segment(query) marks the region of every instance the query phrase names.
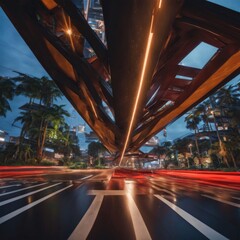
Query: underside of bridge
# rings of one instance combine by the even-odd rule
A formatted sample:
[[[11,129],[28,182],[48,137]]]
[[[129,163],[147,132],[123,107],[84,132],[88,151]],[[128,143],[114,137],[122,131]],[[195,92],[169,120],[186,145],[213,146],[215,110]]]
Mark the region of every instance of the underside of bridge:
[[[204,0],[102,0],[92,12],[92,18],[102,17],[103,28],[100,32],[101,36],[91,25],[86,10],[83,6],[86,1],[76,0],[0,0],[0,5],[42,65],[77,111],[95,132],[101,141],[110,152],[117,152],[122,153],[135,151],[153,136],[171,122],[175,120],[218,88],[240,73],[240,13]],[[208,46],[213,52],[200,67],[187,60],[194,51],[201,51],[203,45]],[[86,53],[87,48],[91,54]]]

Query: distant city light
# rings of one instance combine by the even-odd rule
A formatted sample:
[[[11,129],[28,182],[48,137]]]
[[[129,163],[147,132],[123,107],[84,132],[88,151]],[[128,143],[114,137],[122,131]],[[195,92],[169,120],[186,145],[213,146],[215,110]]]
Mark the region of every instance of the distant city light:
[[[45,147],[44,150],[47,152],[52,152],[53,154],[54,150],[54,149],[49,148]]]

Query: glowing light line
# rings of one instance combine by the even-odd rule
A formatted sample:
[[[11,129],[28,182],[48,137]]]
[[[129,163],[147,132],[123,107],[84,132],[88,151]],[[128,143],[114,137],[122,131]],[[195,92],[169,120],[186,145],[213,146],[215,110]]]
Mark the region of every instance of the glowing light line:
[[[162,0],[159,0],[159,6],[157,7],[161,8],[162,2]]]
[[[121,156],[119,164],[120,165],[122,161],[124,155],[128,144],[131,131],[132,131],[133,123],[135,116],[137,108],[137,107],[139,100],[142,88],[144,77],[149,54],[151,44],[153,35],[152,30],[152,28],[154,16],[152,16],[150,28],[150,31],[147,44],[144,61],[141,75],[140,80],[139,86],[135,103],[131,119],[129,126],[129,127],[126,139],[123,150]]]
[[[94,106],[91,100],[89,98],[90,102],[90,103],[92,107],[94,114],[96,118],[98,117]]]

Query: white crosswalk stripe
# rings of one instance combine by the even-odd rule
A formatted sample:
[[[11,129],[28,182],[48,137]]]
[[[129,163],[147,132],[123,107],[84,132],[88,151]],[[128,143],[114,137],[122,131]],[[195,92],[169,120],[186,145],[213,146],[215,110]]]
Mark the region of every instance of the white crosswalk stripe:
[[[149,233],[144,221],[140,212],[131,194],[127,194],[128,200],[128,205],[130,214],[132,219],[135,235],[135,236],[137,240],[150,240],[152,239]]]
[[[240,198],[238,197],[232,197],[233,199],[240,200]]]
[[[25,194],[21,195],[17,197],[13,198],[3,201],[0,202],[0,206],[2,206],[12,202],[20,199],[31,195],[45,190],[51,188],[60,184],[62,183],[60,182],[61,183],[57,183],[44,188],[42,188],[38,190]]]
[[[42,183],[40,184],[34,185],[24,188],[23,188],[16,190],[4,193],[1,193],[0,196],[3,196],[15,193],[29,189],[33,188],[47,184],[47,181],[46,183]]]
[[[225,200],[221,199],[208,195],[202,194],[202,196],[212,199],[216,201],[224,203],[235,207],[240,208],[240,204],[239,204]]]
[[[94,175],[89,175],[87,176],[80,179],[83,180],[84,180],[92,177]]]
[[[69,240],[85,240],[87,237],[93,226],[96,219],[102,203],[103,199],[103,195],[97,195],[90,206],[85,214],[77,226],[72,233],[68,239]]]
[[[2,186],[0,188],[1,189],[9,188],[17,186],[22,186],[19,184],[13,184],[15,185]]]
[[[51,197],[69,188],[73,186],[73,184],[72,184],[70,185],[69,185],[48,195],[38,200],[26,205],[25,206],[18,209],[0,218],[0,224],[1,224],[9,220],[25,211],[35,206]]]
[[[161,196],[159,195],[153,195],[160,200],[168,206],[180,216],[184,219],[195,228],[209,239],[212,240],[225,240],[229,238],[227,238],[219,233],[202,222],[185,211],[176,205],[167,200]]]
[[[95,195],[95,198],[83,217],[67,240],[76,240],[87,239],[87,238],[93,227],[97,218],[105,195],[108,196],[126,196],[127,200],[126,202],[131,218],[136,239],[139,240],[152,239],[149,230],[146,225],[139,209],[133,197],[132,193],[128,191],[128,188],[123,190],[90,190],[86,193],[89,195]],[[208,226],[203,222],[193,216],[189,213],[179,207],[174,202],[174,198],[175,200],[178,194],[173,191],[171,191],[154,184],[150,187],[164,194],[154,194],[155,197],[165,204],[184,220],[186,221],[198,231],[209,239],[214,240],[227,240],[225,236]],[[72,184],[51,193],[46,196],[39,199],[5,215],[0,218],[0,224],[1,224],[15,217],[40,203],[57,194],[73,186]],[[58,182],[48,186],[4,201],[0,202],[0,206],[3,206],[7,204],[42,191],[52,188],[64,183]],[[0,194],[2,196],[41,186],[45,184],[49,184],[49,181],[8,192]],[[202,194],[201,196],[205,197],[227,204],[240,208],[240,204],[235,203],[213,197],[209,195]],[[236,196],[231,198],[239,200]],[[134,195],[136,197],[142,193]],[[92,176],[90,175],[85,178],[89,178]]]
[[[96,219],[102,203],[104,195],[105,196],[120,196],[124,195],[127,197],[128,201],[128,207],[131,217],[134,229],[136,239],[139,240],[144,240],[146,239],[151,240],[151,237],[139,210],[131,194],[124,190],[90,190],[89,192],[88,190],[88,195],[96,195],[94,200],[82,219],[81,220],[68,239],[69,240],[81,240],[86,239],[90,232],[93,226]]]

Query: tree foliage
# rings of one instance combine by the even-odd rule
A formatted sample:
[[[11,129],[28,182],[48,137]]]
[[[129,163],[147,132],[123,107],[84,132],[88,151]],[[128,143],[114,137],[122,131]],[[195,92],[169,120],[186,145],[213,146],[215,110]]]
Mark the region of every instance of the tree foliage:
[[[7,111],[11,111],[11,109],[10,105],[9,100],[12,100],[14,96],[15,86],[14,82],[10,79],[5,77],[0,77],[0,116],[2,116],[6,117],[6,115]]]
[[[106,149],[102,143],[98,142],[91,142],[88,146],[88,154],[93,157],[95,158],[99,156],[99,154],[101,154],[106,151]]]

